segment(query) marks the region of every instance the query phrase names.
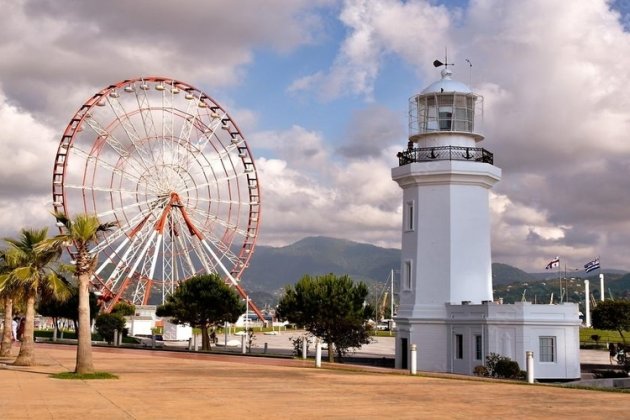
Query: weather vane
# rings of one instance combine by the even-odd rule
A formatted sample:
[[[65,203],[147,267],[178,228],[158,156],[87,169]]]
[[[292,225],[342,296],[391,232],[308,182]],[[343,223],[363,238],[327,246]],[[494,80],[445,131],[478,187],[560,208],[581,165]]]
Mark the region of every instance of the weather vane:
[[[444,62],[442,62],[439,60],[434,60],[433,64],[436,68],[444,65],[447,70],[449,65],[454,66],[454,64],[450,63],[448,63],[447,53],[447,49],[445,46],[445,57]]]

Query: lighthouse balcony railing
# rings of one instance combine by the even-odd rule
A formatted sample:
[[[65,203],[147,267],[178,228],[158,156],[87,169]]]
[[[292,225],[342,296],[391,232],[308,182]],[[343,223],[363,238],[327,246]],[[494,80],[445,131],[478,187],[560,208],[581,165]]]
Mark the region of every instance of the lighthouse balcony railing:
[[[424,162],[442,160],[472,161],[493,164],[493,154],[482,148],[477,148],[454,146],[443,146],[439,147],[419,148],[409,148],[397,154],[399,161],[399,166],[403,166],[415,162]]]

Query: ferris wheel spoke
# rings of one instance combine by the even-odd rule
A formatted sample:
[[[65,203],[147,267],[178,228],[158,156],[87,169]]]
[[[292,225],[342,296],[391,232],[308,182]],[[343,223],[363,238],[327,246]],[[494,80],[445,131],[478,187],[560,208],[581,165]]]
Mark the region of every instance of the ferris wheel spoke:
[[[210,242],[223,256],[226,259],[232,263],[233,266],[240,262],[240,258],[230,250],[229,246],[219,239],[211,235],[207,235],[206,240]]]
[[[177,192],[181,194],[203,188],[225,183],[239,178],[239,174],[234,174],[236,175],[229,176],[222,178],[217,178],[213,181],[209,181],[205,183],[199,184],[193,186]]]
[[[129,261],[135,259],[142,247],[143,242],[154,230],[148,229],[141,231],[127,242],[128,247],[118,261],[113,270],[106,278],[105,283],[106,287],[111,290],[114,290],[121,280],[125,278],[130,278],[133,274],[133,270],[129,270]]]
[[[219,117],[217,113],[217,117],[213,119],[209,125],[207,125],[200,123],[201,125],[196,127],[201,133],[196,143],[192,144],[196,149],[194,154],[204,155],[204,150],[214,137],[217,130],[218,129],[223,126],[222,118],[226,115],[220,116]],[[201,122],[201,115],[199,120]]]
[[[134,195],[141,195],[141,193],[137,191],[121,189],[120,188],[102,187],[87,185],[71,185],[65,184],[64,186],[65,188],[83,190],[96,191],[100,192],[121,193],[126,193]]]
[[[132,237],[146,224],[150,223],[152,220],[157,218],[157,213],[159,209],[155,208],[149,213],[138,213],[135,215],[125,223],[119,226],[94,247],[89,251],[93,254],[97,254],[107,247],[119,240],[121,237],[126,236],[127,238]],[[113,253],[118,255],[118,252]]]
[[[136,207],[147,206],[150,210],[154,209],[158,205],[166,203],[169,200],[162,198],[153,198],[145,200],[133,202],[133,203],[125,205],[121,207],[116,207],[106,211],[95,214],[99,219],[103,217],[108,216]]]
[[[174,120],[172,112],[172,95],[168,97],[166,89],[163,89],[161,92],[161,138],[162,138],[161,145],[161,164],[164,164],[166,162],[165,157],[165,145],[167,139],[173,140],[173,128]]]
[[[179,234],[173,237],[173,243],[174,255],[179,257],[178,259],[179,263],[179,267],[182,273],[183,278],[188,278],[196,273],[195,264],[194,264],[190,254],[191,250],[190,243],[185,243],[186,239],[190,239],[189,235]],[[185,232],[183,224],[180,219],[177,223],[181,226],[179,232]],[[175,284],[171,284],[169,287],[174,288]]]
[[[194,250],[195,254],[200,261],[203,267],[207,273],[211,273],[216,272],[215,268],[211,266],[209,261],[205,253],[199,240],[193,240],[192,237],[189,237],[190,246]]]
[[[198,222],[201,220],[194,216],[199,216],[207,221],[209,220],[220,225],[228,230],[239,234],[243,236],[247,236],[247,232],[243,229],[239,229],[237,225],[224,220],[221,218],[212,215],[199,209],[194,209],[190,208],[191,217]],[[205,226],[205,223],[200,223]]]
[[[196,201],[212,203],[220,204],[235,205],[244,206],[248,206],[251,202],[247,201],[227,200],[221,199],[208,198],[202,197],[197,197]]]
[[[223,274],[234,286],[238,286],[238,282],[231,273],[226,267],[223,263],[220,257],[216,254],[211,245],[207,239],[202,239],[201,242],[205,249],[209,254],[212,259],[218,266]]]
[[[106,144],[120,156],[124,158],[128,162],[136,162],[142,166],[147,172],[150,168],[142,160],[138,161],[135,154],[130,153],[116,136],[105,128],[101,126],[101,124],[91,116],[86,116],[85,121],[99,137],[102,140],[104,140]]]
[[[147,93],[149,87],[145,80],[142,79],[138,89],[134,89],[136,100],[140,114],[144,131],[147,139],[155,139],[158,137],[151,107]],[[148,146],[154,161],[156,161],[151,141],[149,141]]]
[[[145,169],[152,167],[151,162],[155,162],[151,149],[147,150],[141,146],[141,137],[132,121],[128,118],[128,114],[121,102],[119,97],[113,98],[108,96],[108,102],[117,120],[125,132],[131,144],[142,162]]]
[[[73,146],[73,150],[83,157],[86,161],[91,162],[105,170],[110,171],[117,174],[131,182],[136,183],[140,183],[140,178],[120,169],[109,163],[101,159],[98,159],[98,157],[90,154],[75,146]]]

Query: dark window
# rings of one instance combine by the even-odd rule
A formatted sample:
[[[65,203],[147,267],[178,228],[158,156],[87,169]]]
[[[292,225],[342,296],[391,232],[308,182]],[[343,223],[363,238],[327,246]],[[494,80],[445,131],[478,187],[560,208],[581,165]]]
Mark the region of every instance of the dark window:
[[[456,334],[455,337],[455,358],[458,359],[463,359],[463,335],[461,334]]]
[[[474,336],[475,340],[475,359],[477,360],[481,360],[483,359],[482,346],[482,336],[480,335],[476,335]]]

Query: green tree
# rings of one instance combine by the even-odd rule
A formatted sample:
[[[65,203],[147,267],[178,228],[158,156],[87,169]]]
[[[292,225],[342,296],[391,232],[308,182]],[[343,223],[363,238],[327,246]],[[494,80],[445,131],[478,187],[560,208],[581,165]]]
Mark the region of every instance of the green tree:
[[[168,296],[165,303],[157,308],[157,315],[163,317],[170,317],[172,322],[176,324],[187,324],[193,327],[200,328],[202,332],[202,350],[210,350],[210,345],[208,331],[210,327],[220,325],[226,322],[236,322],[241,314],[245,312],[245,304],[234,289],[225,284],[224,280],[217,274],[194,276],[179,284],[174,293]]]
[[[79,374],[89,374],[94,372],[92,353],[90,323],[89,287],[98,259],[98,254],[90,253],[90,245],[96,241],[98,232],[107,231],[114,227],[114,223],[101,224],[96,216],[80,214],[70,220],[62,213],[54,213],[56,220],[62,225],[63,233],[47,241],[42,248],[59,254],[66,245],[73,243],[75,249],[74,254],[75,262],[74,273],[77,278],[78,292],[78,313],[79,323],[77,352],[75,372]]]
[[[68,294],[68,288],[62,277],[52,268],[60,256],[60,251],[43,249],[39,246],[47,239],[47,228],[38,230],[30,229],[22,229],[17,239],[8,238],[4,240],[10,245],[5,255],[7,263],[11,269],[9,273],[0,277],[0,290],[19,289],[26,302],[25,326],[18,356],[13,364],[21,366],[30,366],[35,364],[34,343],[34,329],[35,303],[40,294],[46,292],[60,297]]]
[[[58,320],[61,318],[69,319],[73,321],[76,331],[78,327],[79,314],[78,309],[79,305],[78,288],[75,286],[70,286],[70,294],[67,299],[62,300],[54,296],[43,295],[40,300],[37,306],[37,313],[43,316],[52,318],[55,329],[58,333]],[[98,311],[98,304],[96,295],[91,291],[89,294],[90,318],[91,322]]]
[[[122,315],[118,313],[102,313],[97,316],[95,322],[95,328],[100,335],[105,340],[110,344],[114,341],[114,331],[117,330],[121,335],[125,326],[125,321]]]
[[[111,311],[111,313],[115,313],[120,315],[123,316],[131,316],[135,315],[135,305],[132,304],[127,302],[121,301],[114,305]]]
[[[334,361],[333,346],[340,358],[351,348],[359,348],[370,341],[366,322],[373,312],[372,308],[365,303],[368,292],[367,286],[362,282],[356,284],[346,275],[338,277],[332,274],[313,277],[306,275],[293,286],[287,286],[278,306],[278,312],[281,317],[305,329],[328,344],[328,354],[330,363]]]
[[[623,332],[630,330],[630,300],[606,300],[608,301],[599,302],[592,312],[592,324],[595,329],[614,330],[618,331],[623,341],[625,348],[626,342]]]

